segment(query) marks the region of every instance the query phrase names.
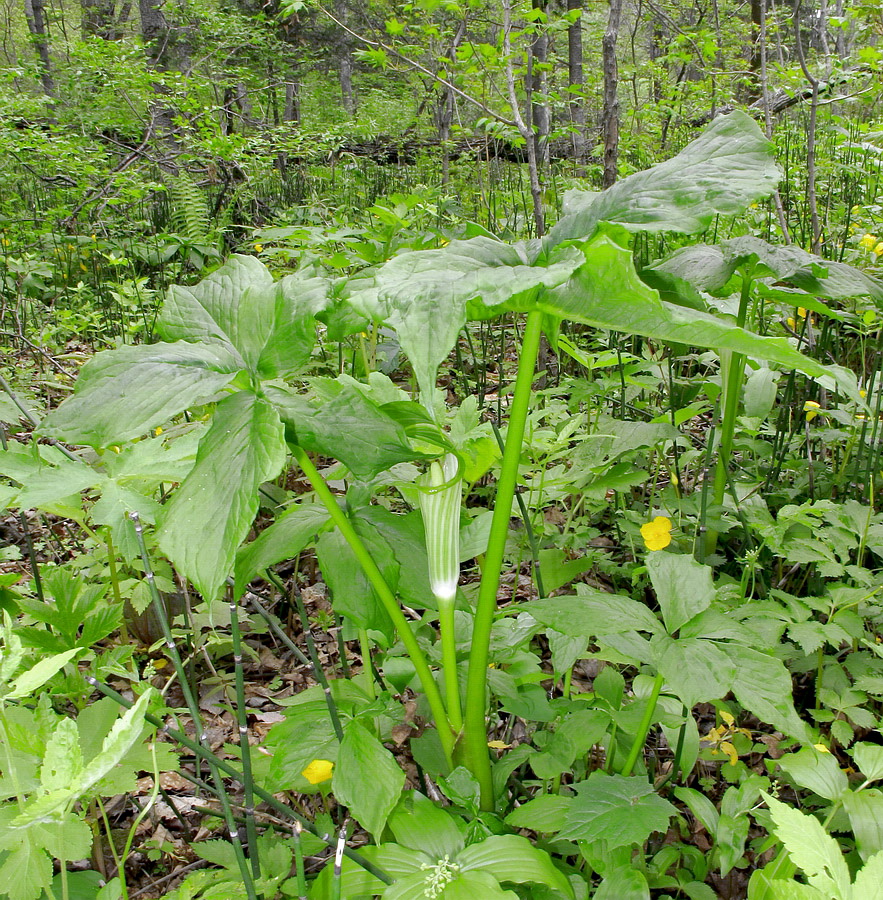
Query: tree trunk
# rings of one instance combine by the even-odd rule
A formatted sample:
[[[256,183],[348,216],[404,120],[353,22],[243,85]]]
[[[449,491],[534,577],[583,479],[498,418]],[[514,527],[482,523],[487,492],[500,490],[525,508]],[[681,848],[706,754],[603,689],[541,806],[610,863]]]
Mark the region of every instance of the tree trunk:
[[[301,117],[300,96],[300,83],[297,74],[292,72],[285,84],[285,102],[283,114],[283,121],[292,123],[295,126],[299,125]]]
[[[761,34],[763,29],[762,24],[765,18],[765,0],[751,0],[750,4],[751,24],[751,45],[748,59],[750,78],[747,94],[747,102],[754,102],[760,97],[762,91],[760,74],[761,70]]]
[[[807,205],[810,213],[810,222],[811,232],[810,239],[812,252],[819,253],[821,248],[822,227],[818,211],[816,159],[816,144],[817,116],[819,97],[819,81],[810,71],[806,62],[800,31],[800,0],[797,1],[794,11],[795,46],[800,66],[812,89],[809,119],[807,127],[806,188]]]
[[[49,41],[46,26],[45,12],[43,0],[24,0],[24,10],[35,51],[42,85],[45,94],[50,97],[54,97],[55,89],[50,54]]]
[[[571,122],[571,138],[574,158],[577,168],[577,172],[581,174],[581,168],[587,158],[586,123],[586,114],[584,100],[580,95],[584,86],[582,31],[581,19],[583,8],[583,0],[567,0],[567,12],[580,11],[580,18],[568,27],[568,84],[572,91],[569,106]]]
[[[503,21],[502,44],[507,92],[513,119],[519,132],[526,145],[530,186],[536,236],[541,238],[545,233],[545,214],[543,206],[542,186],[536,150],[531,128],[522,113],[516,87],[512,59],[511,37],[512,25],[512,0],[503,0]]]
[[[115,14],[116,0],[80,0],[82,17],[81,23],[83,38],[94,37],[99,37],[105,40],[118,40],[122,37],[119,25],[123,24],[117,21]]]
[[[618,69],[616,55],[616,46],[620,26],[623,0],[609,0],[609,11],[607,27],[602,40],[603,96],[602,130],[604,145],[604,163],[602,185],[605,188],[614,184],[617,179],[619,140],[619,128]]]
[[[338,52],[339,84],[340,82],[342,105],[348,116],[353,117],[356,112],[356,102],[352,79],[353,69],[353,45],[352,38],[347,28],[349,13],[344,0],[335,0],[334,7],[334,15],[340,26],[340,32]]]
[[[839,25],[835,31],[835,51],[840,59],[844,60],[848,58],[850,51],[850,25],[845,28]],[[842,21],[844,14],[844,7],[843,0],[835,0],[834,12],[836,17]]]
[[[167,20],[161,8],[164,0],[139,0],[142,39],[144,43],[149,65],[159,71],[174,69],[185,71],[189,69],[190,61],[188,44],[184,41],[181,27]],[[168,88],[156,81],[153,86],[157,98],[151,105],[151,115],[150,130],[159,136],[167,157],[161,162],[165,168],[173,172],[177,172],[176,158],[180,151],[180,144],[176,135],[175,121],[176,111],[165,97],[170,93]]]
[[[190,53],[184,30],[179,24],[168,21],[162,9],[165,0],[139,0],[139,9],[141,21],[141,32],[150,64],[157,69],[163,71],[176,69],[185,72],[190,68]]]
[[[442,151],[442,184],[447,186],[450,176],[450,153],[447,143],[450,138],[455,106],[454,92],[445,84],[442,89],[436,113],[438,133]],[[458,28],[444,57],[449,62],[449,68],[443,69],[441,73],[447,83],[452,76],[451,71],[456,52],[466,33],[466,21],[465,16],[459,23]]]
[[[548,140],[551,129],[551,116],[548,101],[547,82],[545,68],[548,58],[548,35],[545,21],[536,21],[536,32],[529,48],[528,58],[527,89],[531,99],[531,117],[533,137],[537,159],[545,166],[549,161],[549,151]],[[532,9],[545,13],[546,7],[546,0],[532,0]]]

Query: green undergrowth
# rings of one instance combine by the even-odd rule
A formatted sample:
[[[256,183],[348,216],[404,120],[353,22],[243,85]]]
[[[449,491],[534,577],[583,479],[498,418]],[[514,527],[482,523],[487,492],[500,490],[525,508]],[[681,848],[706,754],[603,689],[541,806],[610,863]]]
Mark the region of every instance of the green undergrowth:
[[[732,897],[872,899],[883,894],[881,703],[883,699],[883,514],[878,513],[882,285],[869,271],[874,247],[859,228],[836,260],[812,254],[754,226],[781,175],[771,146],[748,116],[736,112],[715,122],[675,157],[600,192],[568,191],[556,226],[542,239],[506,240],[441,203],[402,193],[370,207],[360,226],[345,230],[311,221],[264,228],[236,255],[204,242],[201,277],[182,278],[130,317],[144,333],[90,356],[66,388],[8,385],[0,466],[6,532],[0,684],[0,884],[12,900],[133,897],[148,867],[157,880],[176,864],[171,845],[141,837],[159,802],[175,807],[162,773],[189,781],[202,804],[176,816],[187,861],[205,861],[156,891],[169,898],[599,898],[605,900]],[[212,229],[188,184],[176,186],[192,253]],[[278,710],[267,729],[250,704],[265,662],[285,658],[262,689]],[[110,247],[98,240],[63,252],[109,260]],[[207,824],[212,839],[195,840],[193,816]],[[296,667],[298,690],[285,690],[284,668]]]

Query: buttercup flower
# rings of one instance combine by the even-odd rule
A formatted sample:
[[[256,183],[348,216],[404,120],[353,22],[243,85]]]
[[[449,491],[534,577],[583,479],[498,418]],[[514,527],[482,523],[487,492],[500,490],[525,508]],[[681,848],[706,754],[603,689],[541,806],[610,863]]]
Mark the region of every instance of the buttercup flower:
[[[260,243],[255,243],[254,245],[254,249],[257,253],[261,253],[263,249],[263,245]]]
[[[876,236],[868,233],[866,233],[859,242],[859,245],[865,249],[872,250],[876,247],[878,242]]]
[[[322,783],[331,779],[333,772],[334,764],[331,760],[315,759],[309,763],[309,764],[301,773],[311,785],[317,785]]]
[[[641,526],[640,532],[647,548],[648,549],[654,551],[663,549],[671,543],[671,536],[672,524],[670,519],[664,516],[656,516],[652,521]]]
[[[803,410],[806,414],[807,423],[811,421],[818,415],[818,412],[821,408],[818,402],[807,400],[804,404]]]

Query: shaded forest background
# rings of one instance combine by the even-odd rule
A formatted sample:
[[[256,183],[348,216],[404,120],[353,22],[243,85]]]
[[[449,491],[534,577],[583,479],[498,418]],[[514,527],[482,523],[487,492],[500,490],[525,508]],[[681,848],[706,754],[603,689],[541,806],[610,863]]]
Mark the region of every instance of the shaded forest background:
[[[137,286],[144,265],[173,267],[151,290],[185,267],[259,239],[254,229],[269,224],[327,224],[364,210],[384,195],[420,196],[408,204],[444,220],[472,219],[499,233],[543,231],[560,206],[560,193],[579,179],[601,186],[673,154],[720,111],[749,107],[776,142],[787,179],[770,209],[770,227],[810,249],[841,256],[856,207],[876,201],[878,155],[873,130],[880,101],[880,3],[675,2],[421,2],[404,4],[343,2],[151,2],[9,0],[3,7],[2,46],[0,221],[10,257],[81,239],[167,238],[118,246],[113,265]],[[55,259],[49,267],[10,264],[12,279],[28,292],[58,287]],[[105,290],[103,257],[67,274],[65,289]]]

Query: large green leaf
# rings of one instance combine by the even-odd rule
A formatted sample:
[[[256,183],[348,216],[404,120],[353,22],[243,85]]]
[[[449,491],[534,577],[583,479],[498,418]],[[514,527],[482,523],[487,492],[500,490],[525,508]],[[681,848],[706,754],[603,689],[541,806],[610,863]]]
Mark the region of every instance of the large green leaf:
[[[813,742],[809,727],[797,714],[792,701],[793,687],[790,674],[781,660],[737,643],[730,643],[723,646],[735,665],[735,674],[732,690],[741,705],[755,714],[761,721],[774,725],[785,733],[808,744]]]
[[[237,598],[242,596],[249,582],[257,575],[276,563],[296,557],[306,546],[329,519],[329,513],[322,504],[297,504],[288,510],[268,528],[261,532],[257,539],[239,550],[236,557],[234,594]]]
[[[666,832],[670,818],[678,811],[673,805],[659,796],[644,777],[612,775],[597,771],[575,787],[576,795],[567,813],[566,825],[558,835],[561,840],[606,841],[609,849],[635,844],[642,844],[653,832]]]
[[[794,881],[787,881],[779,879],[774,879],[769,881],[766,887],[767,891],[766,900],[831,900],[828,895],[811,886]],[[868,899],[862,895],[862,900]]]
[[[853,887],[852,900],[883,900],[883,851],[876,854],[868,860],[863,868],[857,873]]]
[[[857,792],[849,792],[843,795],[843,804],[848,816],[856,841],[856,846],[862,859],[867,862],[869,858],[883,851],[883,793],[876,789],[867,789]]]
[[[413,449],[402,426],[354,385],[329,379],[316,379],[313,383],[316,394],[312,402],[301,396],[277,387],[268,387],[265,392],[285,423],[289,440],[309,451],[342,461],[360,478],[370,478],[400,462],[423,458],[427,455]]]
[[[578,583],[576,595],[540,599],[522,604],[517,607],[518,612],[527,612],[540,623],[568,635],[581,635],[592,638],[600,634],[612,634],[636,630],[651,632],[659,631],[662,626],[646,606],[627,597],[607,593]]]
[[[348,807],[352,815],[371,833],[377,837],[381,834],[388,818],[398,802],[405,779],[405,774],[399,767],[391,753],[359,722],[354,720],[349,723],[339,750],[337,764],[334,770],[332,786],[336,799]]]
[[[336,761],[339,744],[329,713],[327,702],[322,698],[303,700],[285,710],[285,719],[273,725],[268,734],[266,744],[272,752],[268,782],[272,791],[289,790],[302,790],[309,786],[302,774],[305,768],[316,759]]]
[[[503,889],[492,875],[479,871],[470,871],[453,880],[439,896],[439,900],[476,900],[479,896],[483,900],[518,900],[518,895],[512,891]],[[413,900],[421,900],[428,896],[422,888],[420,893],[413,895]],[[393,895],[385,893],[382,900],[389,900]]]
[[[283,428],[276,412],[266,401],[244,390],[227,398],[218,405],[210,427],[200,443],[196,464],[164,510],[158,535],[160,548],[182,573],[194,583],[206,599],[214,599],[232,568],[236,551],[250,528],[258,507],[258,487],[279,473],[286,456]]]
[[[815,817],[806,815],[768,795],[764,795],[771,812],[777,837],[781,840],[795,864],[806,873],[808,883],[829,897],[849,898],[851,894],[851,881],[848,867],[838,843],[825,830]]]
[[[378,631],[391,640],[396,632],[385,608],[368,580],[363,568],[344,537],[338,530],[322,533],[316,544],[316,554],[323,575],[331,591],[334,610],[354,623],[357,627]],[[390,546],[383,537],[369,528],[360,527],[357,519],[353,524],[391,589],[395,592],[399,578],[399,567]]]
[[[530,829],[541,834],[560,831],[564,824],[567,811],[571,802],[571,798],[558,795],[542,794],[517,807],[505,817],[505,822],[512,827]]]
[[[618,867],[606,873],[597,890],[593,895],[593,900],[650,900],[650,893],[645,875],[640,870],[630,867]]]
[[[848,790],[848,780],[846,774],[840,767],[836,757],[832,754],[822,752],[813,747],[804,747],[796,752],[785,755],[779,762],[782,768],[798,786],[812,791],[830,801],[838,801]]]
[[[478,870],[491,875],[499,882],[525,883],[530,882],[545,885],[559,891],[569,897],[573,897],[573,889],[564,874],[554,866],[547,852],[536,847],[526,838],[518,835],[492,835],[483,841],[469,845],[457,855],[456,861],[463,873]]]
[[[424,852],[434,859],[441,859],[446,855],[452,858],[465,846],[463,821],[444,809],[438,806],[418,791],[408,791],[403,796],[399,804],[389,819],[389,826],[393,833],[397,842],[405,848]]]
[[[52,861],[42,848],[34,842],[25,839],[16,849],[7,854],[0,868],[0,881],[9,900],[36,900],[41,894],[45,885],[50,883],[53,871]]]
[[[740,266],[752,260],[759,265],[753,273],[754,277],[773,277],[778,280],[785,280],[811,294],[836,299],[870,295],[876,300],[883,300],[883,286],[877,279],[847,264],[826,260],[794,245],[778,246],[770,244],[755,236],[747,235],[724,241],[717,245],[698,244],[680,249],[664,260],[649,266],[649,270],[685,280],[700,290],[714,293],[722,289]]]
[[[870,781],[880,780],[883,776],[883,746],[862,742],[854,745],[851,752],[855,763],[859,771]]]
[[[82,369],[73,395],[42,421],[40,433],[69,441],[101,447],[135,438],[196,403],[208,400],[229,384],[243,367],[242,359],[224,347],[180,342],[125,347],[100,353],[91,359]]]
[[[651,641],[656,666],[663,675],[666,683],[690,710],[698,703],[722,698],[730,691],[735,674],[735,665],[725,651],[710,641],[694,638],[673,639],[666,635],[655,635]]]
[[[654,552],[647,555],[645,565],[662,611],[664,623],[669,634],[673,634],[688,621],[710,606],[715,596],[711,568],[695,561],[690,555]]]
[[[254,256],[235,255],[224,265],[195,285],[188,287],[173,284],[167,292],[157,327],[160,334],[170,341],[210,342],[223,345],[231,352],[240,352],[253,341],[247,332],[251,316],[243,315],[242,308],[250,305],[250,299],[272,289],[273,277],[267,268]]]
[[[543,292],[536,301],[540,309],[558,317],[628,334],[638,334],[675,343],[726,350],[773,362],[790,369],[795,368],[815,378],[831,377],[843,391],[854,398],[859,398],[854,374],[840,367],[823,365],[796,351],[785,338],[763,337],[744,330],[731,322],[697,310],[687,309],[662,301],[657,293],[640,280],[634,270],[630,251],[625,245],[626,235],[619,226],[602,225],[591,240],[582,245],[587,261],[561,287]]]
[[[167,293],[158,325],[159,333],[168,339],[220,344],[231,353],[240,355],[247,367],[260,378],[269,379],[293,373],[308,360],[315,341],[314,313],[324,305],[329,286],[321,279],[292,275],[277,283],[264,264],[252,256],[234,255],[221,267],[194,286],[173,285]]]
[[[14,505],[22,509],[41,508],[55,504],[90,487],[102,480],[102,476],[82,462],[59,455],[52,465],[32,448],[18,443],[9,443],[6,449],[0,449],[0,473],[20,483],[21,489],[8,501],[8,505]]]
[[[373,278],[354,281],[350,287],[349,302],[364,316],[395,328],[400,343],[412,364],[421,389],[425,393],[434,388],[438,366],[446,359],[467,319],[467,302],[480,297],[486,307],[497,307],[514,295],[530,292],[538,286],[561,284],[581,261],[577,251],[564,251],[547,266],[535,267],[527,244],[506,244],[496,239],[482,236],[452,243],[441,249],[404,253],[392,259],[374,273]]]
[[[564,241],[589,238],[600,221],[621,222],[632,230],[671,231],[691,234],[707,229],[715,216],[740,214],[750,203],[772,194],[781,175],[774,159],[772,146],[747,114],[738,111],[714,121],[705,132],[676,156],[647,170],[627,177],[602,193],[571,191],[565,197],[565,215],[547,236],[546,245],[552,247]]]
[[[422,517],[418,510],[402,515],[393,513],[378,504],[359,508],[355,514],[357,526],[361,533],[375,532],[383,538],[391,548],[399,567],[397,594],[400,602],[408,607],[420,609],[436,607],[429,584],[428,564]]]

